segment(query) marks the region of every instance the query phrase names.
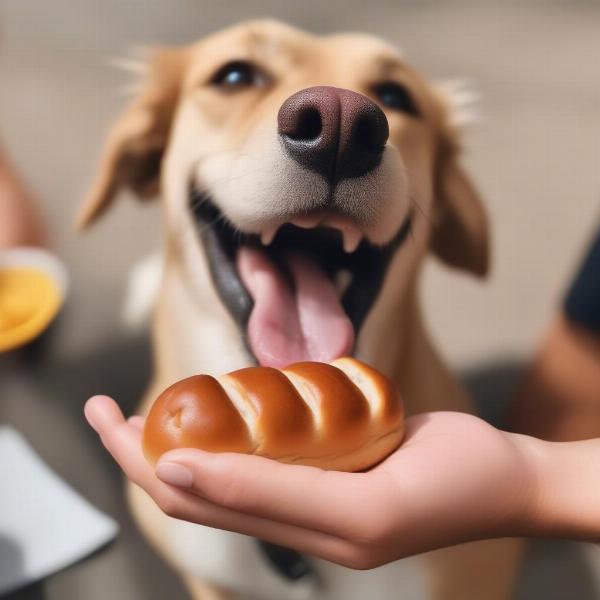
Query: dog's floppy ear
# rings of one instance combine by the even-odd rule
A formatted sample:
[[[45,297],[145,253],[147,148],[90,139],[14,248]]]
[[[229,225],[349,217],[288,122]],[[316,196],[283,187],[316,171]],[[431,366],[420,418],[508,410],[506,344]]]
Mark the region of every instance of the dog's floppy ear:
[[[432,248],[437,257],[450,266],[463,269],[481,277],[487,274],[490,260],[489,235],[487,218],[483,205],[473,184],[454,157],[440,167],[437,179],[436,196],[436,209],[432,237]]]
[[[142,73],[142,81],[134,99],[117,120],[108,134],[101,156],[97,173],[76,220],[77,227],[83,229],[99,217],[110,205],[121,188],[128,188],[141,198],[155,197],[159,190],[160,168],[179,94],[185,56],[184,49],[166,48],[151,49],[146,63],[142,64],[139,69]]]
[[[432,239],[432,250],[442,261],[450,266],[466,270],[478,276],[484,276],[488,273],[490,258],[490,246],[487,216],[482,202],[474,185],[459,163],[461,129],[478,116],[472,105],[478,97],[463,81],[457,80],[439,84],[436,88],[442,107],[443,130],[436,168],[435,183],[436,202]]]

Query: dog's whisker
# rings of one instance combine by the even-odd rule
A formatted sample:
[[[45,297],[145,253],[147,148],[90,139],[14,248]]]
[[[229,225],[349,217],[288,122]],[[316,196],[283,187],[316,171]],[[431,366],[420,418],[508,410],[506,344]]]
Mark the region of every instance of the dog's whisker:
[[[190,204],[190,209],[194,210],[198,208],[204,203],[206,202],[206,198],[203,196],[195,196]]]
[[[200,231],[204,231],[209,228],[214,226],[220,223],[226,222],[227,220],[224,215],[220,215],[212,221],[205,224],[200,230]]]
[[[194,239],[196,235],[201,234],[212,227],[213,227],[221,222],[227,221],[226,217],[222,214],[221,214],[214,219],[208,222],[204,223],[199,228],[198,226],[192,231],[185,229],[184,236]],[[197,204],[201,204],[204,200]]]
[[[410,238],[412,242],[415,247],[417,246],[417,241],[415,236],[414,229],[411,227],[409,231]]]
[[[426,220],[431,224],[433,224],[433,220],[432,215],[423,208],[415,195],[410,195],[410,200],[413,205]]]
[[[228,183],[232,181],[236,181],[244,178],[258,174],[267,173],[271,171],[271,167],[265,167],[260,169],[254,168],[246,172],[237,174],[238,175],[228,176],[223,178],[211,180],[211,185],[219,185]]]

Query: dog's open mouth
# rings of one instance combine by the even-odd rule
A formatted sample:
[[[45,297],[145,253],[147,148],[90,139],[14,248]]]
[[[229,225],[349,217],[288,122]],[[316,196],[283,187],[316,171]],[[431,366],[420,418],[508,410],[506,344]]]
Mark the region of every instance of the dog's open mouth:
[[[393,239],[384,246],[375,246],[363,237],[357,228],[348,224],[350,220],[334,215],[299,215],[275,230],[265,231],[262,235],[242,233],[229,224],[217,207],[205,196],[192,192],[191,205],[198,232],[205,249],[212,278],[219,296],[244,334],[247,345],[259,364],[281,368],[293,362],[304,360],[327,361],[352,353],[356,337],[382,286],[391,258],[410,232],[412,219],[408,216]]]

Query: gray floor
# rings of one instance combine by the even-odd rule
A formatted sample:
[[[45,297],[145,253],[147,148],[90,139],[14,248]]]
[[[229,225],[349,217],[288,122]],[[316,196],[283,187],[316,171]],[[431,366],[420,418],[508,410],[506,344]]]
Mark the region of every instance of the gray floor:
[[[73,283],[66,313],[54,332],[52,342],[36,359],[0,360],[0,420],[15,423],[43,457],[64,477],[101,508],[119,519],[123,529],[119,540],[83,562],[9,598],[14,599],[77,600],[186,598],[177,582],[138,537],[123,506],[120,475],[81,418],[81,406],[88,395],[100,391],[114,394],[126,406],[136,402],[150,367],[144,338],[124,338],[119,325],[119,308],[129,267],[155,247],[159,233],[157,210],[125,199],[89,235],[77,236],[70,221],[93,170],[103,134],[124,100],[118,91],[127,81],[123,74],[108,66],[109,60],[125,53],[129,47],[145,43],[185,43],[217,28],[248,17],[275,16],[318,32],[358,29],[380,34],[402,46],[408,59],[435,80],[464,76],[480,91],[482,120],[468,131],[466,161],[484,193],[494,228],[495,271],[486,286],[450,273],[432,263],[426,272],[423,294],[431,329],[450,362],[463,372],[490,420],[498,422],[523,356],[529,353],[599,217],[600,183],[600,2],[592,0],[551,1],[423,0],[398,1],[330,0],[280,1],[160,0],[44,0],[0,0],[0,136],[39,195],[58,250],[69,266]],[[597,548],[567,543],[534,543],[524,566],[517,600],[600,599],[597,585],[600,560]]]

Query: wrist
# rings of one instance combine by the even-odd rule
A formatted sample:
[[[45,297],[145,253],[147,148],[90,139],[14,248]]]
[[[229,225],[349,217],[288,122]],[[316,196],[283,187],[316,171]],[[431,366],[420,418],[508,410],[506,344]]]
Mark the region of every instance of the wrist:
[[[507,489],[506,496],[514,498],[508,506],[507,516],[505,524],[507,535],[517,537],[533,537],[542,536],[539,505],[540,490],[544,485],[540,479],[545,461],[544,454],[546,450],[544,442],[536,438],[522,434],[503,432],[515,450],[518,457],[507,476]]]
[[[565,443],[549,442],[526,436],[519,436],[528,467],[532,484],[525,501],[521,526],[523,535],[535,537],[560,537],[572,539],[600,539],[600,478],[598,477],[600,468],[600,440],[591,440]]]

